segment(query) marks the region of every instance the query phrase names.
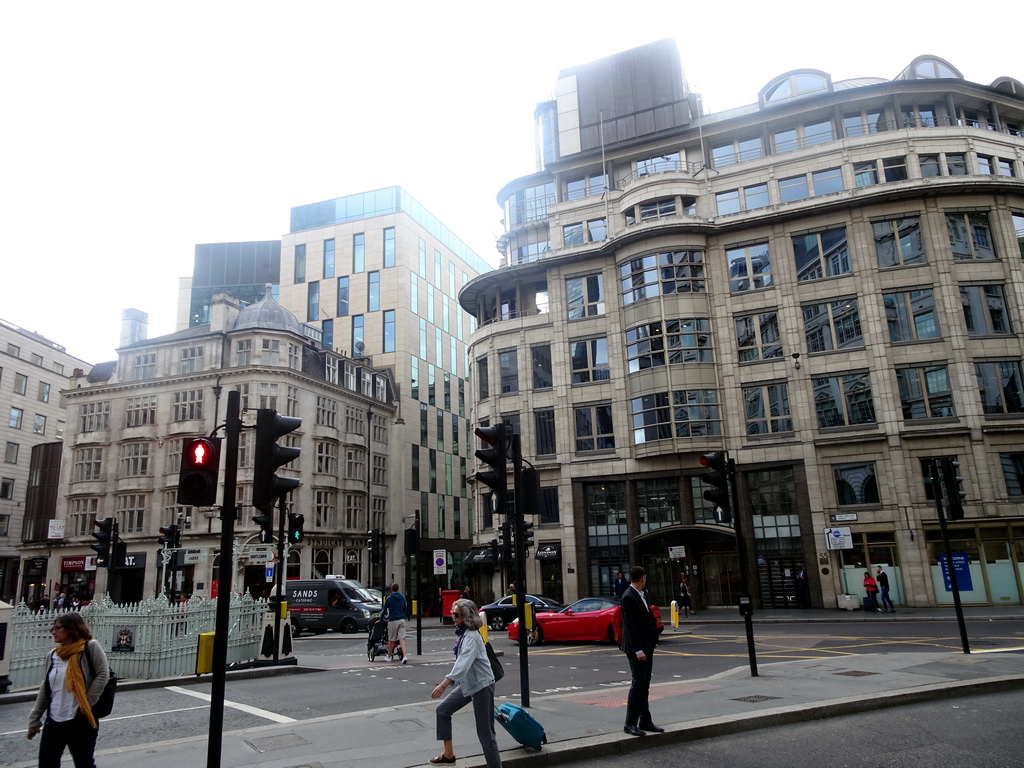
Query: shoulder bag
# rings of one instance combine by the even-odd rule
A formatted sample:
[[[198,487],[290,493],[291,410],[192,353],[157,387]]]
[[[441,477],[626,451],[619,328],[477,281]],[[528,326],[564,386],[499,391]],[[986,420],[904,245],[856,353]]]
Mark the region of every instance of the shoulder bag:
[[[111,713],[112,711],[118,678],[108,663],[109,676],[103,691],[95,704],[91,708],[93,716],[98,719],[105,717]],[[94,666],[88,648],[84,651],[89,666],[92,677],[95,678],[96,674]]]
[[[495,682],[499,681],[505,676],[505,671],[503,666],[498,658],[489,641],[485,641],[485,648]]]

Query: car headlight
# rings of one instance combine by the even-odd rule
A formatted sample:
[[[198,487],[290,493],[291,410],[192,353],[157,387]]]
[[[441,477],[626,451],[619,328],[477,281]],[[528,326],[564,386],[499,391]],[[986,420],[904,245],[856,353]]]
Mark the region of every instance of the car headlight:
[[[364,618],[369,618],[371,615],[371,611],[368,611],[370,610],[364,608],[362,611]]]

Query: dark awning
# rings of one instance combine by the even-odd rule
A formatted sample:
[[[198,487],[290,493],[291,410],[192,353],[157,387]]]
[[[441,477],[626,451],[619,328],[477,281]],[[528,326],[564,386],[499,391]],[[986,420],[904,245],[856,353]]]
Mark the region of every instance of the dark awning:
[[[561,560],[561,547],[560,543],[543,543],[537,546],[535,559],[540,560]]]
[[[473,547],[464,560],[464,566],[486,564],[490,564],[494,562],[491,547]]]

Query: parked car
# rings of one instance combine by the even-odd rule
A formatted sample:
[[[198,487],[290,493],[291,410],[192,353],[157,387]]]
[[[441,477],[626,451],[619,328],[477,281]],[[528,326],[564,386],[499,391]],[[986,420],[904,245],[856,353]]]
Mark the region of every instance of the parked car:
[[[606,642],[621,645],[621,605],[617,599],[606,597],[588,597],[577,601],[557,612],[538,612],[534,618],[534,628],[527,636],[527,644],[534,645],[544,642]],[[515,642],[519,639],[518,619],[508,624],[508,637]],[[652,606],[658,629],[659,637],[664,628],[659,608]]]
[[[496,601],[481,607],[480,611],[486,614],[488,625],[491,629],[500,630],[506,627],[518,617],[518,605],[514,603],[512,596],[505,596]],[[533,607],[534,611],[560,611],[564,606],[547,598],[527,594],[526,599]]]

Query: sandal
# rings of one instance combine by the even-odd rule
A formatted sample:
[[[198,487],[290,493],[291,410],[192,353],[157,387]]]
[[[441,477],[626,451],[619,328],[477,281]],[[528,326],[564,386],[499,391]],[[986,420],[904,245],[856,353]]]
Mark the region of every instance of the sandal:
[[[445,756],[443,753],[436,757],[429,760],[430,764],[455,764],[457,759],[454,755],[450,757]]]

